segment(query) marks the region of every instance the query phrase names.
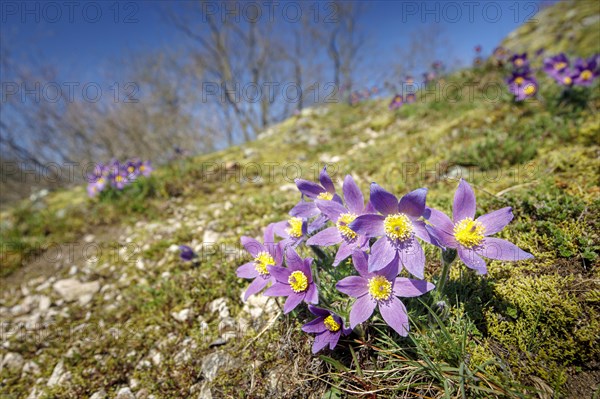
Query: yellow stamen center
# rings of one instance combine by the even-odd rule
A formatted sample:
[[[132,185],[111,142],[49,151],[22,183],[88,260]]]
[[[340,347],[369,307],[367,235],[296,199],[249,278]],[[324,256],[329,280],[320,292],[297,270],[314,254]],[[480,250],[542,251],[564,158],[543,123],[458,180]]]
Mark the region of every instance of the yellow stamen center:
[[[523,59],[518,58],[514,60],[516,61],[514,62],[517,67],[518,67],[522,66],[524,62]]]
[[[308,279],[306,275],[301,271],[295,271],[291,273],[288,279],[288,283],[289,283],[292,290],[297,293],[305,291],[308,287]]]
[[[536,92],[536,88],[535,85],[531,83],[524,87],[524,93],[529,96],[535,93]]]
[[[121,175],[117,175],[115,178],[115,181],[119,182],[123,181],[123,177]]]
[[[332,200],[334,195],[328,192],[321,192],[317,197],[317,199],[324,200]]]
[[[103,179],[102,177],[98,179],[97,182],[99,184],[103,184],[104,182],[104,177]]]
[[[133,173],[135,169],[133,166],[129,166],[128,168],[128,172],[131,173]]]
[[[267,266],[273,266],[275,263],[273,257],[267,252],[263,251],[258,253],[254,260],[255,266],[255,270],[260,274],[264,276],[269,274],[268,269],[267,271]]]
[[[458,243],[465,247],[470,248],[480,245],[483,240],[484,236],[485,228],[480,222],[476,221],[471,218],[465,218],[459,222],[455,225],[453,230],[454,236]]]
[[[341,326],[335,320],[331,315],[328,315],[324,320],[324,324],[327,329],[332,332],[335,332],[339,330]]]
[[[565,78],[564,76],[563,83],[567,85],[573,84],[572,83],[572,78],[568,76],[566,76]]]
[[[524,78],[520,77],[516,77],[518,78],[515,78],[514,83],[515,83],[520,86],[521,85],[524,83]]]
[[[588,70],[585,70],[581,72],[580,75],[583,80],[590,80],[592,77],[592,72]]]
[[[358,217],[352,213],[345,213],[340,215],[336,223],[336,226],[340,234],[347,239],[351,240],[356,238],[357,233],[347,226],[351,223]]]
[[[368,284],[368,290],[370,295],[376,300],[386,300],[390,298],[392,291],[392,283],[383,276],[376,276],[369,279]]]
[[[288,225],[290,226],[286,229],[286,233],[291,237],[297,238],[301,237],[303,233],[302,230],[303,222],[302,218],[297,217],[293,217],[288,220]]]
[[[559,71],[565,68],[566,68],[567,64],[564,62],[557,62],[554,66],[555,70]]]
[[[405,214],[399,213],[386,216],[384,223],[384,229],[387,236],[392,239],[403,241],[411,237],[413,230],[413,225],[409,218]]]
[[[145,170],[145,166],[143,165],[142,164],[139,168],[140,171],[144,171]]]

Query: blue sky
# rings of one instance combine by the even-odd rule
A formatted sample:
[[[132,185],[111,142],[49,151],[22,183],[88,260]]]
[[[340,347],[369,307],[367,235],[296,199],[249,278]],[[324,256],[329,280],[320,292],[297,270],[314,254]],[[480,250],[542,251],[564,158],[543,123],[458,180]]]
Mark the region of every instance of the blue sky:
[[[63,80],[97,79],[101,70],[109,68],[113,60],[131,55],[132,51],[140,51],[175,47],[185,42],[185,38],[165,20],[164,15],[167,8],[179,12],[190,2],[144,1],[88,1],[74,2],[76,6],[67,6],[68,2],[50,2],[36,1],[24,2],[4,1],[1,6],[1,34],[8,38],[10,49],[20,61],[26,63],[32,59],[39,59],[56,66]],[[540,6],[538,2],[522,1],[435,2],[431,1],[375,1],[367,4],[362,19],[362,26],[367,40],[364,56],[367,64],[375,63],[381,65],[394,62],[402,48],[406,47],[410,36],[424,27],[436,25],[442,34],[445,42],[442,50],[453,59],[472,60],[474,45],[481,44],[484,48],[484,54],[489,54],[502,38],[523,22]],[[293,16],[293,2],[282,1],[272,11],[274,18],[285,18]],[[332,12],[328,2],[310,2],[315,18],[325,18]]]

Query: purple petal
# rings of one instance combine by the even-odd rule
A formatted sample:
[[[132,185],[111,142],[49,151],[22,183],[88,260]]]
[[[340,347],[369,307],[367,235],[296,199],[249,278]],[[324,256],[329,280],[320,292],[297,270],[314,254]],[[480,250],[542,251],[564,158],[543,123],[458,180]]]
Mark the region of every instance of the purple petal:
[[[288,234],[286,230],[288,226],[288,222],[286,221],[279,221],[281,222],[276,222],[271,224],[273,232],[278,236],[284,238],[288,238]]]
[[[259,254],[258,253],[265,250],[264,246],[259,242],[253,238],[246,236],[242,236],[241,238],[241,242],[245,249],[254,257],[255,257]]]
[[[304,294],[302,293],[296,293],[292,291],[291,293],[284,304],[284,314],[288,313],[294,309],[302,302],[304,298]]]
[[[286,284],[287,284],[289,276],[290,276],[292,272],[293,271],[288,268],[283,267],[279,266],[267,266],[267,269],[272,276],[279,282]]]
[[[313,314],[317,316],[322,316],[323,318],[328,316],[332,313],[329,310],[325,309],[312,305],[309,304],[308,307],[309,311]]]
[[[320,333],[326,331],[327,329],[324,324],[324,319],[323,317],[319,317],[303,325],[301,329],[305,332],[308,333]]]
[[[322,333],[315,336],[315,340],[313,344],[312,351],[313,354],[315,354],[321,350],[329,345],[330,347],[334,335],[330,331],[326,331]],[[339,340],[339,336],[338,334],[338,338]],[[336,342],[337,344],[337,339]]]
[[[335,193],[335,188],[333,183],[326,170],[326,166],[321,170],[319,178],[321,185],[325,188],[327,192],[331,193]]]
[[[350,314],[350,325],[353,330],[358,324],[359,324],[367,320],[372,314],[377,304],[377,302],[368,295],[364,295],[356,300],[353,305]]]
[[[512,208],[510,207],[506,207],[481,216],[477,219],[485,228],[485,236],[492,235],[500,231],[513,219]]]
[[[404,297],[414,297],[419,296],[435,288],[435,285],[429,282],[423,280],[419,280],[411,279],[403,277],[397,277],[395,280],[393,292],[394,295]]]
[[[303,261],[301,266],[296,270],[298,270],[302,271],[307,277],[310,284],[313,280],[311,266],[313,261],[313,257],[308,257],[303,260]]]
[[[336,285],[336,289],[341,292],[347,295],[358,298],[364,295],[368,292],[367,280],[360,276],[349,276],[339,281]]]
[[[311,198],[316,198],[320,194],[326,191],[323,187],[318,184],[311,181],[306,180],[302,179],[296,179],[295,182],[297,186],[301,193]]]
[[[502,239],[491,237],[485,237],[480,249],[475,250],[478,254],[487,258],[506,261],[518,261],[533,258],[533,255],[521,249],[512,243]]]
[[[457,244],[454,237],[453,233],[454,225],[450,218],[444,213],[436,209],[432,208],[428,208],[430,215],[428,221],[432,224],[434,231],[435,236],[440,240],[441,244],[447,247],[456,248]]]
[[[400,270],[399,266],[399,258],[397,254],[394,259],[387,266],[376,273],[378,275],[380,275],[384,277],[389,281],[393,282],[398,275]]]
[[[343,240],[337,228],[335,227],[330,227],[321,231],[308,239],[306,243],[308,245],[329,246],[340,243]]]
[[[291,271],[304,269],[303,268],[303,261],[302,259],[293,248],[288,247],[285,251],[285,257],[287,264],[288,268],[292,270]]]
[[[330,335],[329,342],[329,346],[330,350],[333,350],[337,344],[341,335],[341,330],[340,330],[336,332],[331,332]]]
[[[371,248],[371,254],[369,258],[369,272],[372,272],[380,270],[384,268],[394,260],[397,251],[390,241],[387,237],[382,237],[376,241]]]
[[[293,207],[289,214],[295,217],[310,218],[319,215],[319,210],[314,202],[301,201]]]
[[[349,212],[344,206],[334,201],[324,200],[316,200],[315,203],[318,208],[327,218],[333,222],[337,221],[340,215],[341,214]]]
[[[369,275],[368,268],[368,258],[366,253],[360,250],[355,250],[352,254],[352,261],[354,266],[357,271],[361,276],[365,277]]]
[[[389,301],[379,303],[379,309],[382,316],[386,323],[400,335],[403,336],[407,336],[409,329],[409,323],[406,309],[403,303],[396,297],[392,296]]]
[[[474,252],[476,251],[460,246],[458,246],[458,254],[460,258],[465,264],[468,267],[474,270],[479,274],[487,274],[487,269],[485,261],[478,255]]]
[[[453,219],[455,223],[460,221],[466,218],[474,218],[476,209],[476,201],[475,196],[473,190],[469,184],[463,179],[461,179],[458,187],[454,197],[453,208]]]
[[[263,295],[268,296],[273,296],[278,297],[287,296],[291,294],[293,292],[289,286],[289,285],[280,282],[276,282],[266,290],[263,294]],[[258,278],[253,281],[259,280],[259,278]]]
[[[261,277],[257,277],[257,278],[253,280],[251,284],[248,287],[244,295],[244,301],[246,301],[250,296],[255,294],[262,290],[271,280],[272,279],[266,279]]]
[[[438,246],[443,246],[440,239],[436,236],[436,232],[431,226],[427,226],[422,220],[417,220],[412,222],[413,224],[415,234],[417,237],[430,244]]]
[[[272,223],[265,228],[264,234],[263,241],[265,247],[271,248],[274,243],[275,245],[274,234],[274,224]]]
[[[364,198],[362,193],[357,185],[351,175],[347,175],[344,180],[343,185],[343,190],[344,198],[348,207],[351,213],[358,214],[362,212],[364,205]]]
[[[342,261],[349,257],[355,249],[356,248],[354,244],[350,244],[345,241],[342,240],[342,242],[337,251],[333,264],[334,267],[339,265]]]
[[[347,226],[357,233],[369,237],[377,237],[385,235],[383,223],[385,217],[381,215],[371,214],[366,214],[357,217],[353,222]]]
[[[312,283],[310,283],[308,288],[305,294],[304,301],[307,303],[317,304],[319,300],[318,293],[318,291],[316,287],[316,284]]]
[[[398,201],[396,197],[392,194],[388,192],[381,187],[375,183],[372,183],[370,189],[370,201],[377,211],[384,215],[394,214],[397,213]]]
[[[425,205],[427,193],[427,188],[420,188],[403,196],[400,200],[398,207],[398,211],[407,215],[414,217],[418,217],[422,216],[425,210]]]
[[[420,279],[424,278],[425,255],[421,246],[417,240],[413,237],[403,244],[401,249],[399,252],[400,259],[402,264],[411,274]]]
[[[240,266],[236,271],[236,273],[237,277],[249,279],[250,278],[254,278],[258,276],[259,274],[257,270],[256,271],[256,266],[254,262],[249,262]]]

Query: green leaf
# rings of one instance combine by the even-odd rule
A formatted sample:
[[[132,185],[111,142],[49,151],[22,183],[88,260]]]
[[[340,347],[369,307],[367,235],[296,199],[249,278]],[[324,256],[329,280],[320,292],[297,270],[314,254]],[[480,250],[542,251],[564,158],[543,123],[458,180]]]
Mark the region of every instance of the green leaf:
[[[339,371],[345,372],[350,370],[348,368],[340,362],[339,361],[332,358],[324,355],[320,355],[319,357],[324,361],[328,363]]]

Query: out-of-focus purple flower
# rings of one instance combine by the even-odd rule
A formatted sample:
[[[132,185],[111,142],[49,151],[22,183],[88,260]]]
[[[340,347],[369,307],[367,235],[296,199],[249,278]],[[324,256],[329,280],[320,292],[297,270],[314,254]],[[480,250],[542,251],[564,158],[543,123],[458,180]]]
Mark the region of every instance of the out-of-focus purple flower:
[[[318,199],[322,200],[335,201],[342,205],[342,200],[336,192],[335,187],[332,180],[328,174],[325,165],[319,175],[319,180],[320,184],[304,179],[296,179],[295,183],[301,193],[303,198],[307,196],[310,201],[300,201],[290,212],[291,216],[303,218],[310,218],[321,214],[314,201]]]
[[[578,59],[574,64],[576,75],[573,80],[574,84],[581,86],[590,86],[593,82],[598,76],[600,72],[598,65],[598,56],[593,56],[586,60],[584,59]]]
[[[313,259],[309,257],[304,259],[299,256],[294,249],[288,247],[285,252],[287,267],[275,266],[267,266],[269,273],[276,279],[275,283],[264,292],[264,296],[288,296],[284,306],[284,313],[286,314],[293,310],[302,302],[318,304],[318,293],[317,288],[313,281],[311,266]]]
[[[475,57],[474,62],[474,66],[478,67],[482,65],[483,63],[483,58],[478,56],[479,57]]]
[[[407,94],[406,95],[406,103],[409,104],[416,102],[416,94],[414,93],[409,93]]]
[[[346,207],[334,201],[329,201],[317,200],[316,203],[321,211],[336,226],[326,228],[308,239],[306,244],[311,245],[328,246],[341,244],[337,251],[333,266],[337,266],[342,261],[352,254],[354,249],[359,248],[363,250],[368,250],[368,238],[353,231],[348,225],[359,216],[368,213],[376,212],[368,202],[365,206],[363,195],[351,175],[347,175],[344,180],[343,187],[344,198],[346,202]]]
[[[556,55],[545,59],[543,68],[546,73],[552,76],[559,74],[563,74],[564,71],[569,67],[570,63],[568,57],[563,53]]]
[[[436,78],[436,73],[432,71],[428,71],[430,72],[425,72],[423,75],[424,83],[427,84],[434,81]]]
[[[397,95],[394,96],[390,103],[388,107],[391,110],[395,110],[399,108],[403,105],[403,98],[402,96],[397,94]]]
[[[481,45],[477,45],[476,47],[475,45],[475,49],[474,47],[476,53],[478,54],[482,52],[482,47]]]
[[[349,335],[353,329],[345,327],[344,322],[340,316],[329,310],[323,309],[309,304],[308,308],[311,313],[317,317],[317,318],[303,325],[302,329],[304,332],[316,334],[312,349],[313,354],[315,354],[328,345],[331,351],[335,348],[342,334],[345,336]]]
[[[430,212],[429,222],[433,225],[436,235],[444,246],[456,249],[461,260],[470,268],[481,274],[487,274],[486,264],[482,257],[499,260],[510,261],[516,261],[533,258],[531,254],[522,250],[510,242],[489,236],[501,231],[513,218],[512,208],[506,207],[474,219],[476,210],[476,199],[471,186],[462,178],[454,195],[453,210],[453,221],[441,211],[431,208],[427,208]]]
[[[522,71],[517,71],[513,72],[511,77],[507,81],[508,86],[509,90],[515,97],[516,101],[522,101],[533,96],[537,93],[538,89],[538,84],[536,80],[531,76],[529,70],[526,69]]]
[[[127,176],[127,175],[126,171],[122,170],[120,170],[116,173],[112,174],[111,178],[111,182],[112,186],[119,190],[122,190],[130,181]]]
[[[397,297],[414,297],[419,296],[435,288],[434,284],[421,280],[415,280],[401,277],[397,277],[397,268],[391,264],[380,270],[373,272],[368,271],[368,255],[361,251],[355,251],[352,256],[354,266],[358,272],[360,276],[350,276],[343,279],[336,284],[336,288],[341,292],[350,296],[357,298],[352,307],[350,314],[350,324],[351,329],[370,318],[377,306],[385,322],[401,336],[407,336],[409,329],[408,315],[405,306]]]
[[[265,230],[262,244],[253,238],[244,236],[241,239],[241,243],[254,259],[250,262],[246,263],[238,268],[236,273],[239,278],[253,279],[253,281],[247,289],[244,295],[244,301],[250,296],[259,292],[270,283],[274,283],[275,279],[270,273],[268,268],[272,266],[281,266],[283,259],[283,254],[282,245],[274,243],[273,225],[271,224]]]
[[[440,61],[436,61],[432,63],[432,69],[437,72],[441,71],[443,68],[443,63]]]
[[[197,255],[192,248],[186,245],[180,245],[179,247],[180,253],[179,255],[181,260],[186,261],[190,261],[197,257]]]
[[[143,161],[145,162],[141,162],[138,167],[139,172],[144,176],[149,176],[153,170],[152,165],[150,161]]]
[[[529,67],[529,63],[528,59],[527,54],[525,51],[524,53],[518,54],[514,54],[509,60],[513,65],[514,68],[519,69],[523,68],[527,68]]]
[[[546,48],[542,47],[537,50],[536,49],[535,55],[538,57],[544,54],[545,50],[545,49]]]
[[[396,275],[400,270],[400,264],[416,277],[423,278],[424,274],[425,256],[422,248],[416,237],[438,246],[438,241],[423,220],[428,218],[428,213],[425,206],[427,189],[421,188],[408,193],[399,200],[392,194],[386,191],[374,182],[370,189],[370,201],[373,206],[380,214],[370,214],[359,216],[348,226],[354,231],[368,237],[380,237],[371,248],[371,256],[369,260],[369,271],[374,272],[382,269],[390,264],[396,267]]]
[[[503,47],[501,46],[499,46],[495,48],[493,52],[493,55],[497,61],[505,61],[508,55],[508,51]]]

